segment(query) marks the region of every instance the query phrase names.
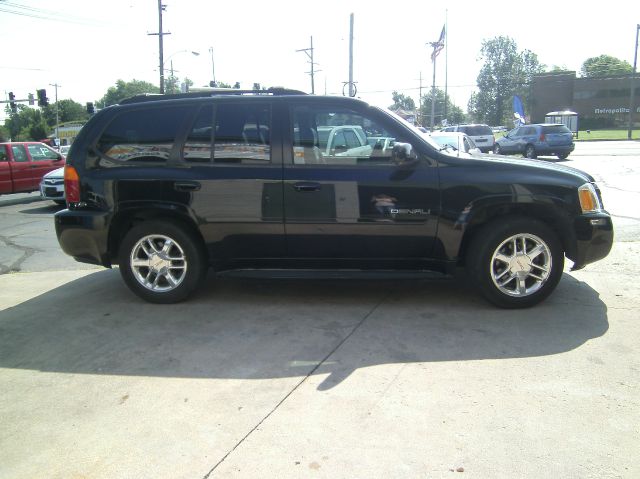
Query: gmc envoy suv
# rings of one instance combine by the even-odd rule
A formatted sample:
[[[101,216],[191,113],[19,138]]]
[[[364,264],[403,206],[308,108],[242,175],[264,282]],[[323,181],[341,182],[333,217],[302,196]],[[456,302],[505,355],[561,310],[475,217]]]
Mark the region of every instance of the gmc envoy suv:
[[[128,287],[143,299],[160,304],[185,300],[203,281],[210,266],[217,273],[306,277],[401,276],[436,273],[451,276],[459,269],[466,272],[485,299],[503,308],[529,307],[548,297],[561,279],[566,255],[576,270],[607,255],[613,243],[613,226],[593,178],[582,171],[546,162],[492,157],[471,159],[455,157],[394,114],[352,98],[316,96],[283,89],[264,91],[216,90],[174,95],[137,96],[100,111],[86,124],[71,147],[65,168],[65,191],[68,208],[55,214],[56,235],[64,251],[79,261],[109,266],[117,264]]]

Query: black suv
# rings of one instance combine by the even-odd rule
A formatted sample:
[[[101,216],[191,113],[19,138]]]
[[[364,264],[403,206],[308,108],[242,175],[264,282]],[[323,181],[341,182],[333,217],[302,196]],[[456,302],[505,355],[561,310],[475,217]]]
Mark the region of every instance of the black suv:
[[[137,295],[151,302],[168,303],[183,300],[201,284],[210,265],[218,273],[342,276],[439,272],[450,276],[462,265],[486,298],[501,307],[528,307],[550,295],[562,276],[565,255],[574,262],[574,270],[609,254],[614,228],[592,177],[576,169],[543,162],[460,158],[453,156],[395,115],[352,98],[313,96],[281,89],[262,91],[214,91],[173,95],[136,97],[98,112],[81,131],[67,156],[65,186],[68,208],[55,215],[56,232],[63,250],[80,261],[110,266],[118,263],[125,282]]]

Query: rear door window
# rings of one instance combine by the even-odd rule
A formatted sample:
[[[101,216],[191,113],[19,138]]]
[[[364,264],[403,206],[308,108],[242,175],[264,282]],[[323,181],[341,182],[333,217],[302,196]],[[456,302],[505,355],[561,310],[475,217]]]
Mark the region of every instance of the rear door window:
[[[193,163],[257,164],[262,165],[271,163],[271,118],[270,105],[266,103],[225,103],[220,104],[215,108],[210,104],[201,109],[187,135],[183,151],[183,157],[186,162]]]
[[[15,162],[26,162],[28,161],[28,157],[24,145],[12,145],[11,148],[12,148],[13,158]]]

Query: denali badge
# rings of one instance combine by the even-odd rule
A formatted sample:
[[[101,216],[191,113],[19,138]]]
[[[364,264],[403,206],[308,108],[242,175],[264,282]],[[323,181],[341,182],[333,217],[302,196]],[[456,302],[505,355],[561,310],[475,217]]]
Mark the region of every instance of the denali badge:
[[[430,214],[430,210],[426,211],[426,212],[422,209],[412,209],[402,208],[396,209],[398,208],[393,208],[389,210],[391,214],[411,214],[426,215]]]

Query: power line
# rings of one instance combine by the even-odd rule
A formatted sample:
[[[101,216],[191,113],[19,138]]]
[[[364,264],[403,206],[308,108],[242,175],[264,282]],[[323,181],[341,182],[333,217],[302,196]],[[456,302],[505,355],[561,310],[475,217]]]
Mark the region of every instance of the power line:
[[[37,19],[59,22],[71,23],[75,24],[92,26],[101,25],[101,23],[96,20],[89,19],[53,11],[35,8],[11,2],[2,2],[0,5],[0,12]]]

